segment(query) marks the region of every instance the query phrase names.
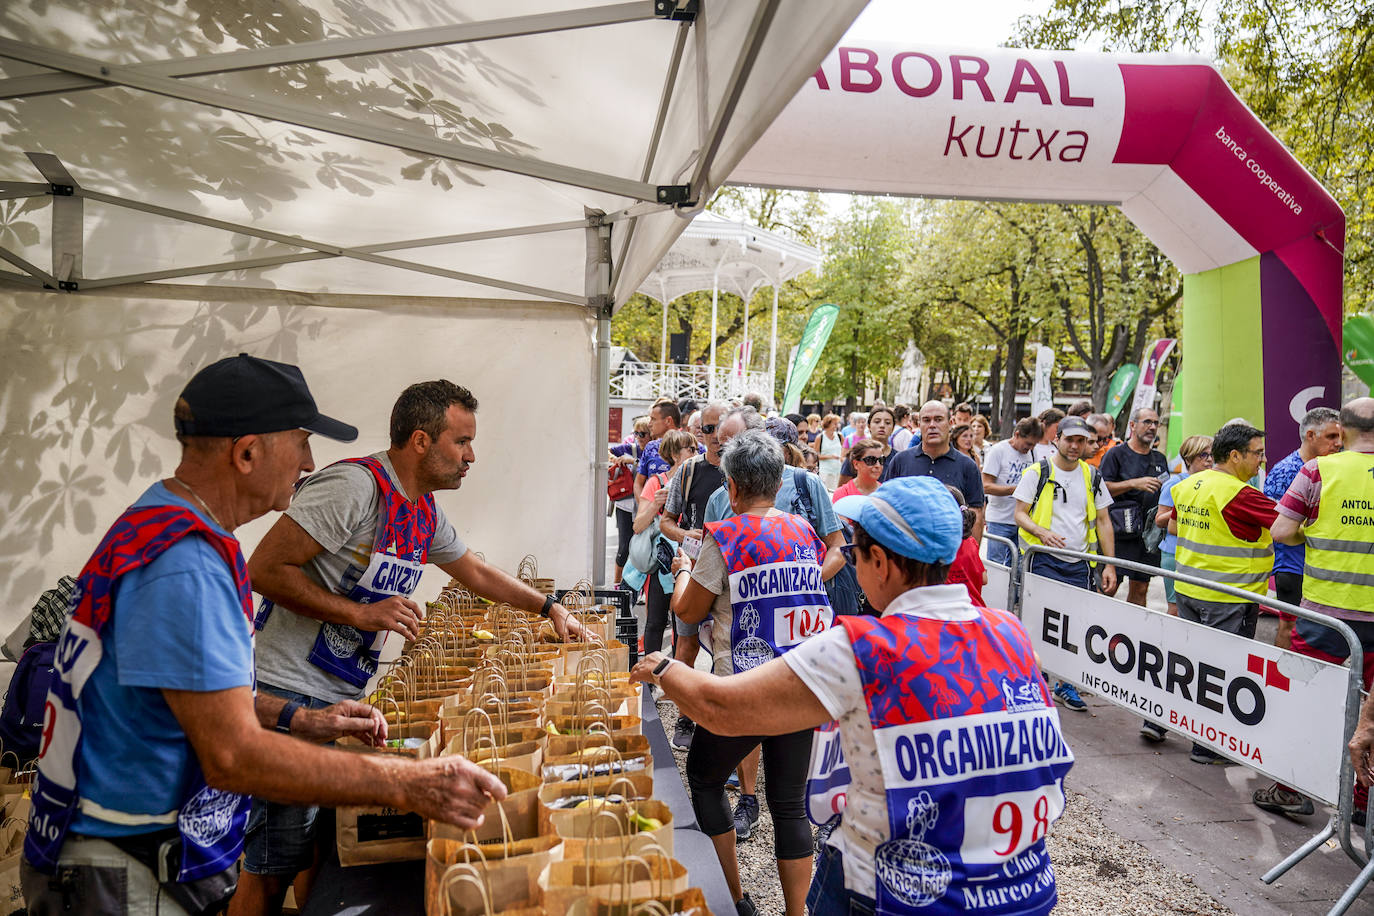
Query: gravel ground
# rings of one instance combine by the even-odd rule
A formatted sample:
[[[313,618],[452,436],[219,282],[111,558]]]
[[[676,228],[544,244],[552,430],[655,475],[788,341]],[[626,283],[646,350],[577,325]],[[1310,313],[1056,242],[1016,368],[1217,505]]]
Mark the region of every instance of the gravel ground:
[[[1169,868],[1138,843],[1123,838],[1104,826],[1099,810],[1083,796],[1070,792],[1066,812],[1055,826],[1047,842],[1057,878],[1059,901],[1056,913],[1068,916],[1153,916],[1161,914],[1204,914],[1220,916],[1234,913],[1197,886],[1193,879]],[[742,882],[763,915],[780,916],[785,911],[773,856],[773,829],[763,791],[765,773],[760,769],[758,795],[763,813],[752,837],[737,848]],[[674,704],[659,696],[657,709],[670,737],[678,714]],[[680,773],[684,769],[686,753],[674,749]],[[732,802],[738,793],[730,789]]]

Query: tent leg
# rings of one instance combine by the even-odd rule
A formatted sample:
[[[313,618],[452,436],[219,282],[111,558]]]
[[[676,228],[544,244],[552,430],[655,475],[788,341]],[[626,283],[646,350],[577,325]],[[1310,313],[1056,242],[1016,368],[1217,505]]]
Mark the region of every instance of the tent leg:
[[[713,280],[710,355],[708,394],[708,401],[713,401],[717,399],[716,361],[716,345],[718,329],[718,306],[719,266],[717,266]]]
[[[595,310],[596,326],[595,396],[593,409],[591,450],[593,462],[592,491],[590,495],[591,514],[591,580],[596,588],[606,586],[607,553],[606,549],[607,519],[606,509],[609,456],[610,342],[613,301],[610,292],[611,260],[611,223],[594,219],[605,215],[588,209],[589,227],[586,232],[587,254],[586,282],[588,302]]]
[[[775,393],[776,387],[775,365],[777,342],[777,327],[779,292],[776,281],[773,287],[773,296],[768,373],[769,398],[776,403]],[[780,410],[782,404],[777,404]]]

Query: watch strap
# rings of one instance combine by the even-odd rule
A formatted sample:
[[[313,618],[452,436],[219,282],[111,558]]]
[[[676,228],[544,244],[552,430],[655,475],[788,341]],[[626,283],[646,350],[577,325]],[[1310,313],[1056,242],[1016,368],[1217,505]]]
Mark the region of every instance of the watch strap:
[[[276,724],[276,728],[278,731],[286,734],[290,734],[290,724],[295,714],[302,706],[301,702],[294,700],[287,700],[280,712]]]
[[[550,617],[551,607],[557,602],[553,594],[548,594],[545,598],[544,602],[540,611],[540,616],[546,619]]]
[[[676,659],[672,657],[665,657],[653,670],[653,674],[655,678],[661,677],[672,666]]]

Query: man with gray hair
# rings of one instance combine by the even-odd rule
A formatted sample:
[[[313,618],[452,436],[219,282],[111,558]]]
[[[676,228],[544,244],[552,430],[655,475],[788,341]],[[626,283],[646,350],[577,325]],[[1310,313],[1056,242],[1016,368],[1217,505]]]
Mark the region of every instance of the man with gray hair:
[[[1301,420],[1299,431],[1301,440],[1299,448],[1272,466],[1264,479],[1263,492],[1276,502],[1282,499],[1298,473],[1308,461],[1342,450],[1342,429],[1339,412],[1329,407],[1317,407],[1308,411]],[[1305,545],[1294,546],[1275,542],[1273,576],[1278,600],[1298,606],[1303,598],[1302,583],[1305,554]],[[1274,644],[1281,648],[1289,648],[1296,617],[1282,613]]]

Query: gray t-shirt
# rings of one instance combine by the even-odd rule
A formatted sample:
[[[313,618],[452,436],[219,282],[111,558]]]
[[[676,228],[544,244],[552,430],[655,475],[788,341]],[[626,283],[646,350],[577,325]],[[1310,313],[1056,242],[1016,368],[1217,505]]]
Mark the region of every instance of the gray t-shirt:
[[[1017,451],[1007,439],[994,444],[987,452],[982,468],[982,474],[992,476],[997,484],[1015,486],[1019,484],[1024,470],[1035,461],[1030,450],[1024,453]],[[988,495],[986,499],[986,522],[1014,525],[1015,501],[1014,495],[1000,496]]]
[[[323,551],[306,564],[303,571],[311,581],[336,594],[347,594],[350,586],[370,563],[379,510],[379,491],[370,471],[358,464],[335,464],[311,475],[299,489],[286,513],[323,547]],[[360,698],[362,691],[308,661],[322,622],[276,605],[256,639],[256,671],[261,682],[331,702]],[[468,550],[443,512],[437,505],[436,529],[427,557],[429,563],[446,564],[462,557]],[[370,456],[379,460],[400,493],[405,496],[385,451]]]

